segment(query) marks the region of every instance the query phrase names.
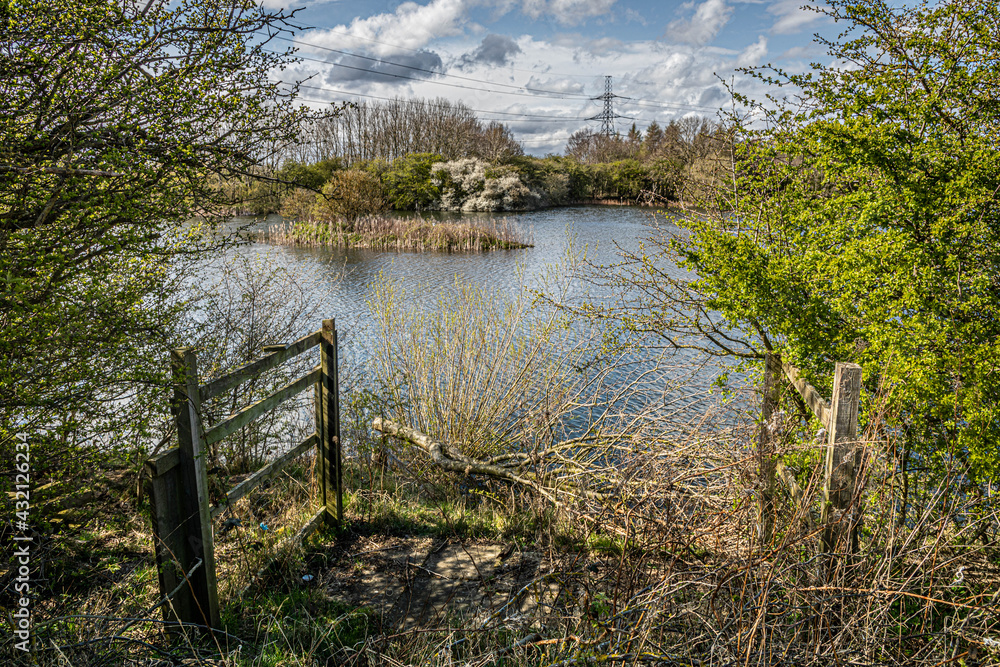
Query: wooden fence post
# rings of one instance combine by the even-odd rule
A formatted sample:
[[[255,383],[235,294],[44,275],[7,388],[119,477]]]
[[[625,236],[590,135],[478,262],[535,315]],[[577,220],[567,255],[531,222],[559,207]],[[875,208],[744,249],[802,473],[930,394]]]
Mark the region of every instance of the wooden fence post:
[[[327,509],[327,494],[329,488],[326,455],[327,450],[324,432],[324,393],[323,386],[324,382],[321,365],[321,374],[315,384],[314,397],[316,447],[317,458],[315,476],[317,481],[320,500],[323,510],[325,525],[330,525]]]
[[[824,525],[823,540],[823,550],[828,553],[835,552],[846,527],[850,532],[847,548],[852,551],[856,548],[857,536],[853,528],[856,523],[842,513],[851,505],[855,492],[857,466],[860,462],[860,450],[856,445],[862,369],[859,365],[851,363],[837,363],[835,371],[824,480],[822,521]]]
[[[188,586],[182,586],[175,596],[173,604],[177,611],[176,620],[217,628],[220,624],[214,552],[213,530],[208,492],[207,465],[200,420],[200,398],[196,356],[193,349],[188,347],[170,351],[174,380],[173,409],[176,421],[179,449],[178,480],[180,484],[177,497],[183,548],[175,555],[180,571],[177,575],[184,578],[189,571]]]
[[[337,332],[334,319],[329,319],[322,322],[321,363],[321,371],[317,431],[320,435],[322,487],[322,497],[325,510],[325,520],[328,526],[340,526],[343,519],[342,494],[342,459],[340,429]]]
[[[766,545],[772,541],[775,521],[775,510],[774,501],[776,482],[775,475],[776,467],[774,439],[769,431],[769,422],[778,404],[780,387],[779,380],[782,372],[780,355],[772,352],[765,353],[764,376],[760,427],[758,441],[758,453],[760,477],[760,522],[762,543]]]
[[[174,447],[148,460],[146,466],[149,473],[149,493],[156,562],[161,594],[166,595],[183,585],[185,572],[180,564],[186,557],[186,547],[181,528],[183,522],[180,512],[180,495],[182,486],[179,463],[179,449]],[[165,621],[194,618],[197,611],[192,609],[192,597],[188,595],[174,597],[171,605],[163,605],[163,616]]]

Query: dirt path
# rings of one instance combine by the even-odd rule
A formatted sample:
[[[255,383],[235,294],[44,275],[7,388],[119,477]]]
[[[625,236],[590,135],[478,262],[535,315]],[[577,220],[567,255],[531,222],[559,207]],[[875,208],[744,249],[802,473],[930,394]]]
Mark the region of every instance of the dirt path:
[[[482,623],[496,615],[523,623],[535,612],[540,610],[539,600],[556,596],[558,592],[551,586],[533,584],[542,574],[544,559],[542,553],[516,550],[513,546],[493,542],[448,540],[431,537],[367,535],[339,540],[331,550],[327,568],[320,574],[318,584],[325,587],[329,595],[354,607],[368,607],[381,620],[383,632],[390,632],[440,626],[451,621],[475,619]]]

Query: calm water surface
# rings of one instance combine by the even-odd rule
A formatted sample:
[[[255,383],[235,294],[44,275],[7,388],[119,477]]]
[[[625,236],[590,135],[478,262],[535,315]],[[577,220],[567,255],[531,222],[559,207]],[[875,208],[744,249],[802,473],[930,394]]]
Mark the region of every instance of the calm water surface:
[[[569,253],[584,254],[591,264],[606,265],[619,261],[621,250],[637,250],[641,241],[660,230],[674,228],[666,216],[652,209],[632,207],[586,206],[503,214],[532,236],[533,248],[473,253],[404,252],[275,245],[259,242],[240,248],[237,253],[268,255],[291,271],[306,288],[323,317],[335,317],[348,360],[364,361],[368,314],[366,303],[372,286],[380,275],[401,282],[409,301],[433,308],[456,287],[456,279],[489,289],[510,292],[522,289],[524,284],[536,285],[545,273],[562,264]],[[684,396],[706,391],[720,371],[714,364],[692,370],[693,357],[684,355],[671,361],[664,370],[647,379],[655,386],[666,386],[680,374],[685,374]],[[642,404],[652,399],[666,404],[679,402],[694,419],[704,407],[705,395],[697,400],[655,392],[632,398]],[[577,283],[574,287],[575,298],[603,299],[612,296],[587,283]],[[629,381],[627,375],[649,371],[652,364],[638,352],[629,371],[618,375],[619,382]],[[258,225],[282,224],[279,216],[270,216]],[[664,267],[668,272],[685,273],[673,265]],[[461,217],[454,214],[440,214],[436,217]],[[490,214],[469,214],[481,217]]]
[[[380,274],[402,281],[404,285],[421,289],[412,296],[430,302],[454,287],[456,278],[493,289],[508,290],[520,289],[518,270],[522,266],[529,284],[549,267],[561,264],[572,246],[577,254],[585,252],[588,260],[604,265],[618,260],[618,246],[632,250],[637,249],[639,241],[657,227],[671,226],[664,216],[652,209],[628,207],[594,207],[561,208],[522,213],[503,214],[532,236],[534,248],[476,253],[404,252],[255,244],[247,251],[274,255],[308,282],[318,282],[326,286],[322,291],[324,311],[337,318],[350,320],[361,314],[368,289]],[[279,216],[270,216],[265,224],[280,223]],[[461,215],[439,214],[434,217],[453,219]],[[473,214],[478,218],[490,214]]]

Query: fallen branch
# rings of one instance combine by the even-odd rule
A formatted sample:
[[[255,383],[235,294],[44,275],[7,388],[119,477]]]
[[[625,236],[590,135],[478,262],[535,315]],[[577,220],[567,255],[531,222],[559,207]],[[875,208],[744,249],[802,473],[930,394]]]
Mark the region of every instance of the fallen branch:
[[[480,474],[500,479],[531,488],[553,502],[557,502],[556,498],[549,492],[527,476],[518,475],[505,468],[478,462],[463,455],[453,449],[433,440],[428,436],[411,428],[378,417],[373,420],[373,428],[379,431],[406,441],[423,450],[435,464],[448,471],[464,474]]]
[[[583,489],[572,491],[550,487],[540,483],[534,473],[506,466],[494,465],[465,456],[454,448],[436,441],[416,430],[379,417],[373,420],[373,429],[405,441],[424,451],[436,465],[447,471],[468,475],[473,474],[483,475],[529,488],[554,503],[559,504],[558,493],[573,497],[578,495],[597,500],[606,499],[609,495]]]

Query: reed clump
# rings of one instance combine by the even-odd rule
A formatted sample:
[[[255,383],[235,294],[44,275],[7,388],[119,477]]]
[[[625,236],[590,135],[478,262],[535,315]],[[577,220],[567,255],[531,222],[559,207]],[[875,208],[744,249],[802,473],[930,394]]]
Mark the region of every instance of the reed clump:
[[[289,245],[348,247],[381,250],[459,252],[474,252],[531,247],[531,236],[508,218],[487,218],[458,222],[429,221],[424,219],[369,215],[352,220],[314,221],[310,220],[289,222],[262,234],[259,238],[270,242]]]

